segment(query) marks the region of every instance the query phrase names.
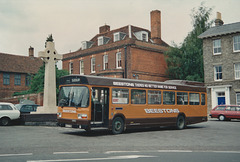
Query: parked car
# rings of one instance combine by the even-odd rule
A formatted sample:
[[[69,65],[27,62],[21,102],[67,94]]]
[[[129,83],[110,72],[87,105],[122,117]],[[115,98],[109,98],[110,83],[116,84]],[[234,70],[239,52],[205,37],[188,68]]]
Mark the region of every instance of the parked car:
[[[6,126],[10,124],[11,120],[19,119],[20,117],[20,111],[16,109],[16,108],[13,104],[9,103],[0,102],[0,125]]]
[[[16,104],[15,107],[19,110],[21,114],[25,113],[36,112],[37,108],[39,105],[35,104]]]
[[[219,105],[217,106],[213,109],[210,111],[210,114],[211,118],[217,118],[221,121],[235,119],[240,119],[240,106],[234,105]]]

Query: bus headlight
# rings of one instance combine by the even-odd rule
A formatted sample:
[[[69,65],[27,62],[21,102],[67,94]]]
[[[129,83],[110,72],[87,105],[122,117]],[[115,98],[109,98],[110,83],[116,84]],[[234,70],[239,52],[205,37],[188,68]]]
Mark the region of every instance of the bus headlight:
[[[87,114],[78,114],[78,119],[87,119],[88,115],[87,117]]]
[[[57,113],[57,115],[60,119],[62,117],[62,113]]]

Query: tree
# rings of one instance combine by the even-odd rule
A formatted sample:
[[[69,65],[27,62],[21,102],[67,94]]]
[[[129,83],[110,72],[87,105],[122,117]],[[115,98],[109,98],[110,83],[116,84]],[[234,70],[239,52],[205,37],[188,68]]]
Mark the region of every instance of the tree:
[[[33,76],[33,78],[31,82],[30,89],[28,90],[30,94],[31,93],[36,93],[43,92],[44,88],[44,84],[45,68],[45,63],[44,65],[40,67],[37,74]]]
[[[210,28],[213,22],[209,20],[209,17],[211,13],[212,9],[213,8],[208,8],[204,6],[204,3],[201,3],[201,6],[197,10],[194,8],[191,15],[192,19],[193,29],[184,40],[181,46],[178,46],[175,44],[165,53],[166,59],[167,64],[168,68],[166,72],[168,75],[170,79],[177,79],[203,82],[204,80],[203,61],[203,50],[202,39],[199,39],[198,36],[205,31]]]
[[[45,64],[42,66],[41,66],[37,74],[34,76],[30,87],[31,87],[29,91],[32,93],[36,93],[43,92],[44,88],[44,84],[45,68]],[[60,77],[64,76],[69,74],[68,71],[64,70],[58,70],[57,65],[56,68],[56,90],[58,95],[59,83]]]
[[[15,92],[14,95],[14,96],[26,94],[36,93],[43,92],[44,90],[44,85],[45,69],[45,64],[43,64],[39,69],[37,74],[34,75],[32,80],[31,81],[30,89],[26,91],[19,92]],[[58,70],[57,65],[56,68],[56,91],[58,95],[59,89],[59,83],[60,77],[64,76],[69,74],[68,71],[64,70]]]

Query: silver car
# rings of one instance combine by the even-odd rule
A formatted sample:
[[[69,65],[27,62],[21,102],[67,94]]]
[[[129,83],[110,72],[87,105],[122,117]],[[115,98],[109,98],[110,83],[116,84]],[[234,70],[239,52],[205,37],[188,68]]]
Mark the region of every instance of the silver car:
[[[5,126],[9,125],[11,121],[12,120],[19,119],[20,117],[20,111],[16,109],[14,105],[10,103],[0,102],[0,125]]]

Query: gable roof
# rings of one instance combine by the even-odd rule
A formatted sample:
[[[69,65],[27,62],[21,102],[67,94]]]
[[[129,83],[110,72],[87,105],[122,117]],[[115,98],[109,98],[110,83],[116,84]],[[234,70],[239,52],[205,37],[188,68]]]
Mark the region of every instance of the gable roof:
[[[198,36],[198,38],[202,38],[201,39],[205,38],[218,36],[223,35],[229,34],[236,33],[240,32],[240,22],[238,22],[236,23],[228,24],[220,26],[216,26],[209,29],[203,33]]]
[[[125,26],[114,30],[111,30],[106,32],[100,33],[94,36],[90,41],[94,42],[93,46],[91,47],[95,47],[98,46],[97,43],[98,37],[103,36],[110,38],[108,42],[108,44],[113,43],[114,43],[114,33],[119,32],[121,32],[127,35],[123,39],[130,38],[129,34],[130,34],[132,39],[137,39],[137,38],[134,33],[136,32],[143,31],[147,32],[149,36],[147,42],[151,41],[150,40],[150,31],[139,27],[131,26],[133,25],[127,25],[129,26]],[[131,28],[130,31],[132,33],[129,33],[129,28]]]
[[[97,34],[91,39],[88,41],[82,41],[85,42],[90,42],[92,43],[90,47],[86,49],[82,49],[82,47],[80,47],[77,51],[64,54],[63,57],[65,58],[71,55],[73,54],[71,53],[75,53],[75,54],[79,52],[84,51],[91,49],[93,49],[96,47],[102,47],[106,48],[105,44],[106,45],[108,46],[110,45],[122,42],[122,41],[131,40],[135,41],[136,40],[142,41],[137,38],[136,33],[139,32],[143,31],[148,33],[148,40],[142,42],[146,42],[150,44],[153,44],[164,47],[169,47],[169,45],[165,42],[162,39],[160,44],[153,43],[153,42],[151,39],[151,33],[149,30],[131,25],[127,25],[117,29],[111,30]],[[122,40],[120,40],[116,42],[114,42],[114,33],[116,33],[119,32],[125,34],[125,35]],[[102,36],[108,38],[108,39],[107,43],[102,45],[98,46],[98,38]]]
[[[14,55],[10,54],[0,53],[0,71],[5,72],[25,73],[34,74],[38,72],[39,68],[43,65],[43,61],[40,58],[25,56]]]

